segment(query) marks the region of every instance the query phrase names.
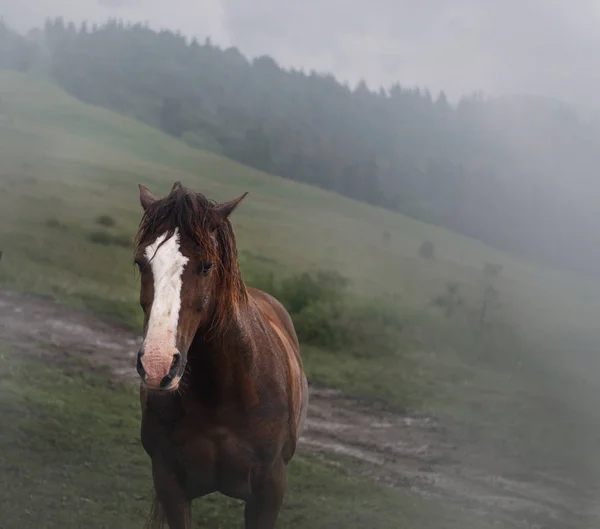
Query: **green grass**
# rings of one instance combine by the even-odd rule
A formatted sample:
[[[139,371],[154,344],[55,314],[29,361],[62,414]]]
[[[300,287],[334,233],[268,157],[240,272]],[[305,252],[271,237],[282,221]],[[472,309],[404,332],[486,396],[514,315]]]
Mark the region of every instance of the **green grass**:
[[[0,341],[0,488],[0,509],[3,529],[20,529],[39,527],[46,529],[93,528],[139,528],[143,525],[152,494],[149,460],[139,441],[139,398],[134,388],[110,382],[99,375],[62,371],[12,350]],[[466,518],[459,512],[400,490],[389,489],[351,476],[344,468],[330,469],[310,457],[299,455],[290,464],[287,494],[278,527],[341,529],[375,527],[379,529],[412,527],[437,528],[441,520],[449,528],[484,528],[493,526],[470,514]],[[227,529],[242,526],[243,504],[216,494],[194,502],[195,527]]]
[[[70,304],[86,307],[139,328],[142,315],[138,305],[138,282],[125,240],[132,238],[140,218],[137,183],[142,183],[159,195],[166,193],[175,180],[218,200],[228,200],[250,190],[250,194],[233,217],[244,278],[252,284],[271,271],[279,278],[317,268],[336,270],[351,280],[356,297],[386,297],[405,312],[408,328],[393,354],[382,355],[376,349],[358,357],[306,347],[302,350],[311,381],[340,387],[398,408],[417,408],[448,418],[517,454],[551,454],[543,459],[596,460],[590,441],[598,430],[591,403],[597,401],[600,331],[597,321],[600,310],[600,283],[568,273],[536,266],[449,231],[294,182],[258,172],[218,156],[197,150],[128,118],[82,104],[44,80],[0,71],[0,250],[5,251],[0,266],[0,285],[50,295]],[[478,304],[481,294],[481,269],[486,262],[504,265],[497,283],[502,307],[491,316],[506,327],[481,342],[461,324],[436,316],[429,305],[433,296],[443,292],[447,281],[457,281],[469,302]],[[434,243],[435,260],[419,258],[419,248],[425,239]],[[571,440],[585,439],[576,451],[566,448]],[[100,217],[113,219],[114,227],[99,226]]]

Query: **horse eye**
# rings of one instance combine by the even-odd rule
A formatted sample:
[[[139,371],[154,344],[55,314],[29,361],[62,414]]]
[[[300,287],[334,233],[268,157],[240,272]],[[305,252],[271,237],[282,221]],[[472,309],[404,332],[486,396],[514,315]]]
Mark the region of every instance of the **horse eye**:
[[[143,263],[141,261],[137,260],[134,260],[135,264],[140,272],[142,272],[143,268]]]
[[[212,263],[201,263],[198,267],[196,272],[200,275],[208,275],[208,274],[212,268]]]

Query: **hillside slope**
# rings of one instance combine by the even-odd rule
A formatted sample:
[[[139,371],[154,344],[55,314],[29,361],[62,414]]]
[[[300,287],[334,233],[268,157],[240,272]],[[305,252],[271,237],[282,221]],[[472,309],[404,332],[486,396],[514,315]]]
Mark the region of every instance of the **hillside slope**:
[[[99,229],[94,220],[100,215],[111,215],[118,224],[110,230],[132,237],[140,217],[136,183],[144,183],[157,194],[166,193],[176,179],[216,200],[229,199],[249,190],[251,194],[233,219],[246,277],[271,271],[281,276],[313,268],[332,268],[352,279],[356,292],[370,296],[393,295],[400,298],[404,307],[425,307],[449,280],[462,283],[467,293],[477,296],[484,262],[503,264],[499,285],[503,316],[513,322],[527,321],[527,325],[567,321],[595,327],[595,314],[600,305],[600,288],[597,283],[570,274],[536,267],[463,236],[321,190],[261,173],[216,155],[199,151],[138,122],[83,104],[43,80],[4,71],[0,73],[2,96],[0,111],[0,228],[6,253],[0,272],[2,281],[83,300],[101,296],[111,303],[120,304],[125,310],[137,313],[136,288],[128,247],[100,246],[89,241],[89,232]],[[434,244],[435,260],[426,260],[417,256],[423,240]]]
[[[154,31],[143,25],[111,20],[99,26],[78,28],[58,17],[21,38],[0,23],[0,65],[24,71],[44,71],[63,89],[83,101],[135,118],[198,147],[222,154],[258,169],[303,182],[439,224],[501,249],[597,277],[600,270],[600,247],[590,244],[599,228],[596,220],[600,189],[596,184],[596,169],[600,163],[600,122],[596,113],[545,97],[466,97],[450,106],[443,93],[434,98],[427,90],[396,84],[387,90],[370,91],[364,83],[349,88],[331,75],[284,70],[267,56],[251,60],[236,48],[220,49],[207,41],[202,45],[171,31]]]
[[[0,71],[0,248],[4,253],[0,266],[1,285],[51,295],[66,303],[93,308],[133,325],[140,324],[137,281],[132,263],[131,240],[140,217],[137,183],[143,183],[158,195],[167,192],[175,179],[220,201],[251,191],[233,218],[245,279],[252,284],[271,271],[279,278],[311,269],[334,269],[351,278],[356,295],[386,301],[407,315],[405,332],[412,338],[398,343],[394,354],[384,354],[367,344],[359,356],[303,347],[303,355],[311,381],[342,388],[361,397],[375,398],[390,406],[416,408],[443,418],[470,438],[477,437],[475,457],[492,458],[496,466],[537,479],[540,475],[567,476],[590,487],[600,480],[600,463],[594,448],[600,432],[594,404],[600,391],[597,316],[600,303],[600,285],[565,272],[540,268],[452,232],[314,188],[261,173],[221,157],[192,148],[139,122],[81,103],[40,78]],[[456,281],[469,304],[481,303],[484,263],[503,265],[496,284],[500,303],[488,316],[499,328],[489,339],[472,333],[460,320],[443,318],[430,306],[432,297],[443,292],[447,281]],[[419,248],[424,240],[433,243],[434,259],[419,257]]]

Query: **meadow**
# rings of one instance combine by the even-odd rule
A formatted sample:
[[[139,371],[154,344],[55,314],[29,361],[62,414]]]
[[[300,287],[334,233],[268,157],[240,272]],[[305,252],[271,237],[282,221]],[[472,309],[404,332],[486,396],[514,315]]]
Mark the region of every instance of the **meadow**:
[[[56,369],[40,363],[0,343],[0,475],[2,528],[9,529],[41,527],[51,529],[90,527],[105,529],[116,527],[125,529],[142,527],[152,494],[150,468],[145,454],[139,444],[139,403],[137,394],[131,386],[120,383],[106,384],[106,376],[86,374],[85,370]],[[478,517],[468,526],[459,511],[400,491],[366,483],[341,467],[330,468],[311,456],[296,457],[290,467],[289,488],[279,526],[322,528],[375,527],[379,529],[411,527],[434,528],[441,518],[451,527],[492,527]],[[194,521],[197,527],[216,528],[242,527],[243,503],[215,494],[194,503]]]
[[[330,271],[349,280],[347,288],[336,288],[337,300],[310,300],[293,315],[303,328],[305,364],[311,383],[335,387],[396,410],[425,412],[445,419],[477,450],[506,462],[505,469],[531,477],[538,472],[585,475],[587,487],[600,482],[600,464],[594,450],[600,431],[594,403],[600,386],[598,376],[600,284],[592,280],[518,259],[452,232],[311,187],[272,176],[189,146],[128,118],[78,102],[43,79],[0,71],[0,286],[42,294],[137,328],[142,320],[130,245],[140,218],[137,183],[142,183],[158,195],[166,194],[175,180],[216,200],[229,200],[249,190],[250,194],[232,218],[245,282],[265,288],[293,302],[294,285],[304,273],[317,278],[320,271]],[[133,525],[141,510],[133,500],[147,483],[135,438],[136,401],[129,389],[108,390],[99,380],[72,378],[59,371],[48,372],[25,359],[14,377],[3,381],[3,421],[3,467],[16,458],[52,458],[56,448],[75,469],[64,496],[71,497],[81,480],[97,479],[98,487],[123,490],[121,503]],[[421,513],[432,510],[411,497],[379,488],[370,491],[360,512],[347,507],[366,485],[307,458],[296,464],[289,517],[298,516],[298,528],[310,519],[301,506],[318,505],[322,494],[328,503],[318,515],[323,527],[349,527],[349,520],[333,523],[326,513],[347,511],[358,528],[377,511],[376,527],[397,527],[395,501],[409,502],[402,512]],[[70,469],[57,460],[56,467],[30,464],[22,486],[4,498],[4,510],[29,494],[41,492],[36,478],[52,484]],[[475,328],[486,283],[485,263],[503,266],[493,283],[499,303],[489,310],[483,330]],[[109,527],[116,520],[103,506],[82,498],[80,506],[85,517],[60,520],[48,527],[76,527],[87,516],[107,516],[99,527]],[[457,283],[462,301],[448,318],[432,300],[448,292],[448,282]],[[45,439],[46,420],[58,427],[44,446],[14,446],[25,437]],[[310,333],[331,321],[339,322],[336,343]],[[201,514],[212,527],[218,515],[230,516],[227,504],[218,503]],[[81,432],[84,406],[90,405],[100,420],[87,432]],[[94,465],[83,474],[76,457],[92,446]],[[127,481],[110,471],[122,465],[141,473]],[[105,467],[107,448],[117,441],[123,450]],[[364,324],[363,335],[348,339],[342,329]],[[62,501],[53,490],[45,508],[52,510]],[[419,251],[425,241],[430,243],[434,254],[428,258]],[[4,358],[12,362],[18,356],[6,349]],[[22,527],[15,513],[12,527]],[[36,413],[42,413],[43,422],[35,422]]]

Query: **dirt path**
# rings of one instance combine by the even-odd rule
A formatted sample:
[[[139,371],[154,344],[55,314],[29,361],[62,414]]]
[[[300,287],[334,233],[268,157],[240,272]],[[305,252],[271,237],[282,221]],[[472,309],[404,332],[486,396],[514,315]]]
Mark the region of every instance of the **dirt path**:
[[[392,487],[408,487],[418,493],[443,497],[444,500],[488,515],[503,527],[537,527],[531,523],[532,518],[574,520],[578,517],[571,509],[572,505],[564,493],[552,486],[507,480],[495,475],[479,461],[474,463],[468,447],[452,441],[448,430],[431,417],[396,415],[371,408],[337,391],[311,387],[311,401],[306,432],[301,441],[301,448],[316,453],[327,463],[333,465],[350,465],[355,471]],[[118,377],[137,382],[133,358],[141,340],[128,329],[107,323],[90,314],[62,306],[52,300],[0,290],[0,339],[20,348],[59,360],[86,359],[92,367],[109,367]]]

